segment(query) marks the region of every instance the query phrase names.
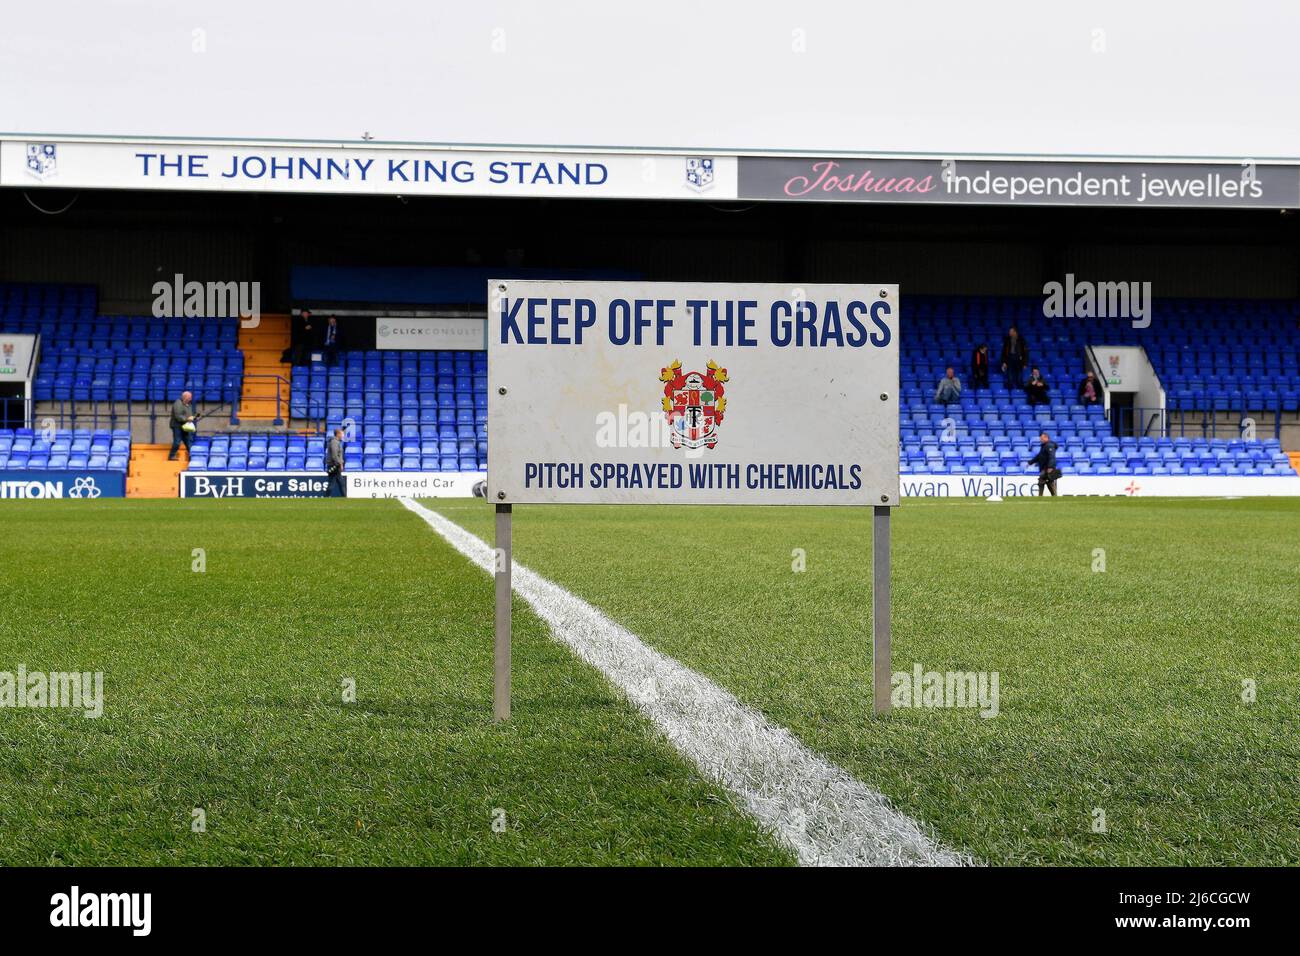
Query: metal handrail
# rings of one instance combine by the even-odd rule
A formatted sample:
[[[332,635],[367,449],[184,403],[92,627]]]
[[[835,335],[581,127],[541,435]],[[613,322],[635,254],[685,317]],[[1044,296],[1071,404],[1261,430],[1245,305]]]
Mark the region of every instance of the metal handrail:
[[[1165,409],[1136,406],[1128,409],[1112,409],[1120,426],[1125,423],[1126,415],[1138,416],[1151,413],[1142,435],[1147,436],[1156,420],[1160,421],[1162,433],[1172,437],[1175,431],[1173,422],[1177,421],[1177,437],[1188,437],[1189,417],[1193,432],[1199,430],[1199,437],[1218,438],[1218,429],[1223,426],[1226,438],[1241,438],[1242,425],[1252,414],[1269,413],[1273,415],[1272,437],[1280,440],[1284,414],[1283,400],[1280,396],[1275,401],[1260,408],[1251,408],[1244,403],[1238,408],[1224,408],[1186,407],[1172,400]],[[1218,418],[1224,414],[1237,416],[1238,423],[1236,427],[1219,423]],[[1296,413],[1296,421],[1300,423],[1300,413]]]
[[[1151,428],[1157,421],[1161,422],[1161,437],[1163,437],[1167,430],[1164,420],[1165,413],[1165,409],[1156,409],[1148,419],[1146,425],[1143,429],[1143,437],[1149,437]]]
[[[276,412],[274,420],[274,425],[284,425],[284,407],[290,402],[282,397],[285,389],[289,389],[291,399],[291,381],[278,374],[262,373],[244,373],[243,378],[246,389],[251,381],[254,387],[262,382],[268,382],[273,386],[276,406]],[[239,415],[240,405],[244,398],[254,399],[272,397],[252,394],[246,396],[241,393],[240,397],[232,402],[231,417],[231,425],[239,424]]]

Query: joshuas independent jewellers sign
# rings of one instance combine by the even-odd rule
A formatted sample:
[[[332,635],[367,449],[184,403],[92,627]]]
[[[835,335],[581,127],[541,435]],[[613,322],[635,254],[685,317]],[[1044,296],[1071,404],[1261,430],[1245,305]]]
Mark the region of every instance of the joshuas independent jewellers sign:
[[[707,154],[524,152],[478,150],[171,144],[11,140],[0,143],[0,186],[378,194],[847,202],[955,204],[1300,208],[1300,165],[1255,163],[1247,157],[1235,162],[988,160],[957,158],[874,158],[761,157]]]
[[[1300,165],[1258,165],[1247,159],[1237,164],[1117,162],[993,161],[966,159],[814,159],[753,157],[740,160],[739,198],[761,200],[962,204],[1300,208]]]

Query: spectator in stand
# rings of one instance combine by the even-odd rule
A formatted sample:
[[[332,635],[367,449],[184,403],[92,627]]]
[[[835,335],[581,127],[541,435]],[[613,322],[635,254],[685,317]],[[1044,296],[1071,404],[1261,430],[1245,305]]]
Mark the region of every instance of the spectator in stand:
[[[1000,365],[1005,377],[1005,382],[1007,390],[1020,389],[1023,385],[1023,370],[1028,364],[1027,345],[1015,326],[1011,326],[1003,341],[1000,359]]]
[[[988,347],[986,343],[980,343],[973,353],[971,363],[971,389],[989,388],[989,362]]]
[[[1061,473],[1057,467],[1056,456],[1058,445],[1052,441],[1047,433],[1043,431],[1040,435],[1040,448],[1037,454],[1028,460],[1027,464],[1038,465],[1039,471],[1037,494],[1042,497],[1044,486],[1048,488],[1052,496],[1057,496],[1057,480],[1061,477]]]
[[[291,364],[295,366],[303,366],[309,364],[311,351],[316,341],[311,311],[304,309],[299,314],[292,325],[291,334]]]
[[[176,461],[180,445],[184,444],[188,456],[194,440],[196,429],[196,416],[193,404],[193,397],[191,391],[184,391],[173,404],[170,417],[170,424],[173,437],[173,442],[167,460]]]
[[[1038,368],[1034,366],[1029,380],[1024,387],[1030,405],[1035,406],[1049,404],[1049,385],[1042,377]]]
[[[337,366],[337,355],[339,348],[339,330],[337,318],[332,315],[328,317],[323,336],[323,350],[325,365],[332,367]]]
[[[1093,372],[1088,371],[1078,387],[1078,403],[1085,405],[1094,405],[1102,401],[1102,394],[1100,385]]]
[[[954,367],[948,367],[944,376],[940,381],[934,395],[935,401],[946,406],[959,400],[962,388],[960,380],[955,375]]]

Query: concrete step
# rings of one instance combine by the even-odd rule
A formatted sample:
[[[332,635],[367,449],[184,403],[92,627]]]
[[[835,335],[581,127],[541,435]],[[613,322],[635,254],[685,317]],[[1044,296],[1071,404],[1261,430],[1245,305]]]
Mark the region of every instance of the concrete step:
[[[127,478],[126,493],[128,498],[141,498],[168,499],[178,497],[179,492],[177,476],[172,476],[168,479],[160,478]]]
[[[146,479],[159,474],[166,474],[174,470],[181,471],[188,467],[188,457],[182,448],[175,462],[167,461],[165,452],[159,462],[146,464],[138,463],[134,457],[129,461],[127,474],[128,478],[139,478]]]
[[[240,410],[240,421],[246,423],[256,421],[274,421],[277,410],[277,405],[274,399],[262,399],[254,398],[241,402]],[[283,402],[279,406],[280,417],[284,418],[288,410]]]
[[[241,324],[240,331],[240,337],[253,336],[289,335],[291,328],[290,316],[284,315],[276,315],[264,314],[260,317],[260,321],[256,327],[246,327]]]
[[[254,425],[273,424],[278,414],[283,418],[288,415],[289,385],[291,367],[281,361],[281,356],[291,343],[291,321],[288,315],[264,315],[260,324],[255,328],[240,327],[238,345],[244,355],[244,379],[239,410],[240,422]],[[261,378],[256,376],[276,376],[284,380],[278,383],[269,377]]]
[[[244,362],[244,381],[250,381],[250,376],[259,376],[278,375],[283,381],[278,383],[284,389],[289,388],[289,365],[282,365],[278,363],[271,365],[258,365]],[[252,385],[261,385],[264,389],[269,390],[277,383],[267,378],[251,378]]]
[[[242,332],[238,340],[240,348],[245,349],[282,350],[289,345],[289,333],[258,329]]]
[[[164,498],[176,497],[178,489],[178,475],[187,465],[188,459],[183,447],[178,453],[178,459],[174,461],[167,460],[171,444],[157,444],[135,443],[132,447],[132,452],[128,467],[127,488],[127,497]]]

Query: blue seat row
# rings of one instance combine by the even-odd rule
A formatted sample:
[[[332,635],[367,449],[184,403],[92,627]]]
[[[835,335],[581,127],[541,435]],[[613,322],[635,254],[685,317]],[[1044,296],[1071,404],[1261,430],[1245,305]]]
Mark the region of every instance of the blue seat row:
[[[100,470],[128,472],[129,453],[108,455],[98,454],[36,455],[8,454],[0,451],[0,469],[11,471],[27,470],[60,471]]]

